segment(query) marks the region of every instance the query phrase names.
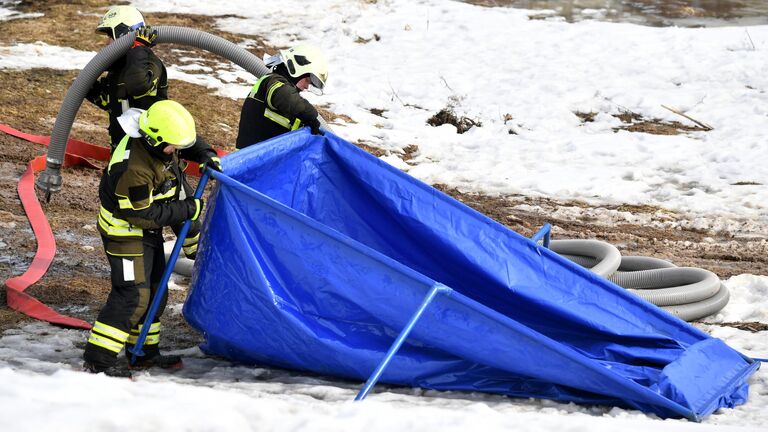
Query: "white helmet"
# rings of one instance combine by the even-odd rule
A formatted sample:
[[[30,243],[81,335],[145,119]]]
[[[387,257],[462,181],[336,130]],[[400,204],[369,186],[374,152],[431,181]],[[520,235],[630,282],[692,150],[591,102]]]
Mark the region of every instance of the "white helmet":
[[[319,90],[324,88],[328,73],[328,63],[326,57],[320,49],[312,45],[306,44],[302,44],[280,52],[282,59],[289,74],[294,78],[299,79],[306,75],[310,76],[310,81],[313,86]]]
[[[116,39],[129,32],[144,26],[145,24],[143,16],[136,8],[129,6],[114,6],[107,11],[100,21],[95,30],[96,33],[102,33],[107,35],[113,39]]]

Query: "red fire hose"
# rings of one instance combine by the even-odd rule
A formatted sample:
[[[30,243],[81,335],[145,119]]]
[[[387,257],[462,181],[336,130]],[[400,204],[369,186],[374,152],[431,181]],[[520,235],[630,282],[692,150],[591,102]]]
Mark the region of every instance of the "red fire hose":
[[[27,169],[18,181],[18,193],[38,244],[37,250],[30,266],[22,275],[10,278],[5,281],[8,306],[31,317],[58,325],[75,328],[90,329],[91,324],[82,320],[60,314],[24,291],[43,277],[52,262],[56,252],[55,240],[49,223],[40,205],[34,189],[34,174],[45,169],[46,160],[45,156],[39,156],[29,162]],[[64,166],[73,166],[78,165],[100,169],[85,158],[103,161],[109,160],[109,148],[98,146],[81,141],[70,139],[67,143]],[[27,141],[48,146],[51,137],[24,133],[1,123],[0,131]],[[189,165],[187,172],[193,175],[198,175],[196,167],[192,172]],[[225,153],[220,151],[220,155]]]

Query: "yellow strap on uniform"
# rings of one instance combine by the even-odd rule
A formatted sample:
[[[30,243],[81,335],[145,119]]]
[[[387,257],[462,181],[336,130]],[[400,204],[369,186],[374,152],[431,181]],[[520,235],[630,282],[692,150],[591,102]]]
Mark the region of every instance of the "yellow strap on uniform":
[[[257,100],[259,99],[256,99],[256,95],[262,82],[265,81],[263,80],[269,76],[267,75],[263,75],[254,85],[251,90],[248,96],[249,97]]]
[[[102,206],[100,208],[98,221],[99,225],[108,236],[123,237],[143,237],[143,231],[142,229],[131,224],[124,220],[114,217],[112,213],[108,211]]]
[[[161,322],[156,322],[151,324],[145,342],[147,345],[159,343],[159,337],[161,326]],[[127,341],[130,344],[135,345],[142,328],[143,328],[143,324],[139,324],[138,326],[131,329]],[[154,341],[154,343],[150,343],[150,340]]]
[[[159,334],[148,334],[145,340],[145,345],[158,345],[160,340],[160,338]]]
[[[127,135],[122,139],[113,152],[108,167],[108,172],[110,171],[112,166],[117,163],[121,162],[128,159],[130,155],[130,150],[127,150],[127,145],[131,136]]]
[[[123,344],[118,343],[112,340],[107,338],[103,338],[93,334],[90,334],[87,342],[94,345],[98,346],[113,352],[118,353],[122,350]]]
[[[283,82],[278,81],[271,85],[267,92],[266,98],[267,106],[273,110],[275,110],[276,109],[271,102],[271,99],[273,94],[275,90],[282,86],[283,86]]]
[[[177,188],[178,187],[174,186],[167,192],[162,194],[157,194],[153,196],[151,201],[163,199],[167,198],[171,198],[176,195]]]
[[[264,115],[267,118],[279,124],[287,129],[291,129],[291,123],[289,119],[274,111],[268,108],[265,108]]]
[[[131,209],[136,211],[145,209],[150,207],[154,199],[152,193],[154,189],[150,190],[150,195],[147,201],[147,205],[142,207],[135,207],[132,201],[128,197],[115,193],[115,196],[118,197],[118,204],[120,209]]]
[[[129,336],[129,334],[115,327],[96,321],[89,334],[88,343],[95,345],[116,353],[120,352]]]
[[[188,237],[184,239],[182,246],[185,255],[189,255],[197,252],[200,233],[198,233],[192,237]]]
[[[198,242],[200,233],[198,233],[194,236],[185,238],[183,242],[183,246],[188,246],[199,243]]]
[[[197,220],[200,215],[201,211],[202,211],[201,200],[197,199],[195,199],[195,202],[196,210],[194,214],[191,218],[192,221]]]
[[[135,96],[133,96],[134,99],[138,99],[147,96],[156,96],[158,88],[158,85],[159,77],[152,81],[152,84],[149,90],[145,93],[141,95]]]
[[[96,321],[93,326],[91,331],[111,338],[123,342],[128,338],[129,334],[115,327]]]

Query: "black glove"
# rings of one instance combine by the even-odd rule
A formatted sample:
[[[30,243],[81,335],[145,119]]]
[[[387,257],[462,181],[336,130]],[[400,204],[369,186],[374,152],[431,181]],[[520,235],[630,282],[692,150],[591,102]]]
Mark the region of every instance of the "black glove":
[[[320,130],[319,124],[317,125],[310,125],[310,130],[312,135],[315,135],[324,136],[324,133],[321,128]]]
[[[188,197],[184,200],[187,205],[188,209],[188,214],[187,219],[191,219],[192,221],[196,221],[200,216],[202,212],[204,204],[203,199],[192,197]]]
[[[186,253],[185,251],[186,258],[190,259],[191,260],[195,260],[196,258],[196,253],[198,252],[194,251],[196,252]]]
[[[205,171],[206,168],[209,168],[215,171],[222,172],[222,169],[219,157],[214,156],[199,165],[199,169],[201,174]]]
[[[136,41],[148,47],[152,47],[155,45],[155,41],[158,36],[158,32],[154,29],[149,26],[145,26],[140,28],[136,31],[135,41]]]

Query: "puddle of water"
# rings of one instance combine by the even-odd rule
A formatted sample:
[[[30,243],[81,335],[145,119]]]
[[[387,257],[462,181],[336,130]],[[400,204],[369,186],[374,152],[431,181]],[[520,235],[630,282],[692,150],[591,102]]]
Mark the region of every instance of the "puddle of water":
[[[764,0],[463,0],[467,3],[492,7],[512,7],[538,11],[531,18],[538,19],[563,19],[568,22],[572,22],[591,19],[616,22],[625,22],[658,27],[674,26],[689,27],[742,26],[768,24],[768,1]]]

